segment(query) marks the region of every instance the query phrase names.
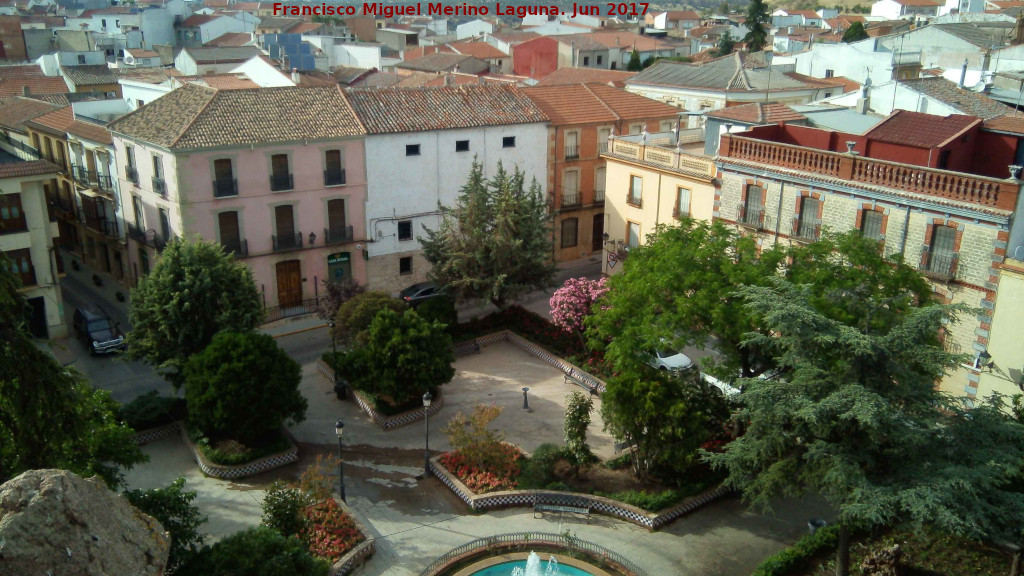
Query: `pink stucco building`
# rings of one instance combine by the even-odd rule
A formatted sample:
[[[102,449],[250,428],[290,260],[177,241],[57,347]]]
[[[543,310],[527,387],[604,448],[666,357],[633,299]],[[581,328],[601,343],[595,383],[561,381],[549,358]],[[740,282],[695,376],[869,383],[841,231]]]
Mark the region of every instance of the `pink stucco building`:
[[[111,123],[129,243],[130,278],[133,284],[152,267],[158,250],[172,237],[196,235],[220,243],[250,267],[268,308],[290,309],[310,305],[317,294],[323,294],[323,279],[349,277],[365,285],[365,224],[366,181],[363,128],[337,86],[265,88],[221,91],[189,84]]]

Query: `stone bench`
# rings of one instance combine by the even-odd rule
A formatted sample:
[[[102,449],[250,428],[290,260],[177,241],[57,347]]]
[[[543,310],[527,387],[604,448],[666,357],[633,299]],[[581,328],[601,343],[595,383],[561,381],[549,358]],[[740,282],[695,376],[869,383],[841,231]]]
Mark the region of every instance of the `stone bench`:
[[[585,377],[574,369],[571,369],[564,374],[564,382],[567,384],[571,384],[579,386],[586,390],[593,396],[599,396],[599,390],[596,383],[592,381],[592,379]]]

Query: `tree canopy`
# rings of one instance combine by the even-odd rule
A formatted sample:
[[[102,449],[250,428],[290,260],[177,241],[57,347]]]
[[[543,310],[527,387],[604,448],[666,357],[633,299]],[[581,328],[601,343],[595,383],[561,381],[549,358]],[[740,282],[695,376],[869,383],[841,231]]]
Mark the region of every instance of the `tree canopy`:
[[[845,43],[850,43],[869,38],[869,36],[864,27],[863,22],[857,21],[851,24],[850,28],[843,33],[842,40]]]
[[[711,464],[728,472],[726,483],[740,490],[747,501],[764,507],[777,494],[793,495],[811,491],[822,494],[838,511],[841,534],[837,564],[844,575],[848,567],[848,528],[887,525],[904,521],[977,538],[1012,535],[1024,513],[1024,495],[1005,489],[1024,464],[1024,428],[1005,414],[1000,398],[971,409],[939,392],[934,383],[965,358],[944,350],[937,339],[940,331],[966,309],[948,304],[905,308],[899,315],[886,311],[892,300],[851,289],[842,298],[857,301],[852,308],[890,318],[885,326],[853,317],[845,321],[830,318],[817,308],[813,289],[776,278],[770,286],[749,286],[737,291],[751,313],[762,319],[768,331],[750,334],[749,344],[772,352],[780,371],[773,379],[746,379],[737,420],[746,423],[746,433],[717,454],[704,455]]]
[[[719,41],[715,48],[714,55],[718,57],[725,56],[733,52],[735,45],[735,40],[732,36],[730,31],[726,30],[720,37]]]
[[[641,71],[644,67],[639,53],[635,48],[631,53],[630,58],[627,64],[627,71]]]
[[[748,32],[743,39],[746,44],[746,49],[750,52],[760,52],[768,43],[768,35],[771,28],[771,18],[768,5],[764,0],[751,0],[747,7],[746,18],[744,24],[747,28]]]
[[[190,356],[204,349],[219,331],[244,332],[255,328],[263,318],[261,299],[249,268],[224,252],[221,246],[198,239],[191,241],[176,239],[167,245],[151,274],[140,279],[138,287],[131,291],[130,320],[133,328],[127,338],[129,357],[144,359],[158,367],[169,370],[168,377],[177,388],[181,385],[181,371]]]
[[[304,543],[296,537],[285,537],[272,528],[260,526],[230,535],[211,546],[206,546],[181,569],[182,574],[202,574],[206,576],[234,576],[244,574],[264,576],[325,576],[329,570],[328,562],[316,558],[308,551]]]
[[[359,293],[346,301],[338,308],[334,318],[335,322],[333,337],[343,344],[356,345],[364,343],[366,334],[374,318],[381,310],[388,309],[401,313],[408,308],[406,304],[384,292],[378,291]]]
[[[433,266],[429,275],[460,302],[475,298],[486,298],[500,308],[504,308],[528,292],[549,286],[555,270],[552,258],[551,218],[539,185],[534,179],[528,189],[524,187],[525,175],[517,168],[511,176],[499,163],[497,172],[489,182],[485,181],[482,165],[475,161],[455,207],[441,207],[442,221],[438,230],[426,229],[426,235],[421,240],[425,257]]]
[[[0,483],[26,470],[44,468],[65,469],[85,477],[99,475],[113,488],[123,484],[123,470],[147,460],[134,439],[134,431],[118,420],[119,404],[105,391],[93,389],[74,368],[62,366],[54,357],[36,346],[26,328],[27,304],[19,292],[20,280],[12,273],[6,256],[0,253]]]
[[[138,489],[128,491],[124,493],[125,498],[135,507],[158,520],[171,537],[170,552],[167,567],[172,570],[177,568],[195,554],[205,539],[199,528],[208,521],[193,502],[198,494],[194,491],[184,490],[185,481],[184,477],[179,477],[167,487],[144,490]]]
[[[301,422],[305,417],[307,402],[299,390],[301,367],[282,350],[271,336],[254,332],[241,333],[220,332],[206,349],[192,357],[185,367],[184,376],[189,422],[207,436],[231,438],[247,445],[257,442],[266,435],[276,433],[286,421]]]
[[[420,395],[450,381],[455,374],[452,342],[445,325],[437,321],[429,322],[418,315],[414,310],[408,309],[401,313],[385,308],[373,320],[367,334],[364,351],[366,360],[359,388],[378,394],[385,395],[397,401]]]

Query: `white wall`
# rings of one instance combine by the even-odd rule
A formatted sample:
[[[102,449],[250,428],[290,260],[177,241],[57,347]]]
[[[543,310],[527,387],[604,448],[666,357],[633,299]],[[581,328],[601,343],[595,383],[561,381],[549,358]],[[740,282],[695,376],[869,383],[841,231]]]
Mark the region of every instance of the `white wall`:
[[[343,66],[351,67],[383,69],[380,45],[361,43],[349,43],[343,42],[336,38],[324,37],[316,37],[322,42],[318,45],[328,57],[328,65],[332,67]]]
[[[900,18],[901,14],[901,5],[891,0],[879,0],[872,5],[871,14],[873,16],[880,16],[890,20],[895,20]]]
[[[888,48],[893,51],[921,51],[923,69],[938,67],[945,69],[960,68],[966,57],[971,68],[981,69],[984,50],[949,33],[942,31],[941,27],[929,26],[924,26],[903,34],[879,38],[879,44]]]
[[[947,104],[907,88],[902,84],[891,81],[881,85],[872,85],[868,91],[870,109],[879,114],[886,115],[890,114],[893,110],[900,109],[944,116],[962,113]],[[863,91],[856,91],[851,93],[818,101],[845,106],[855,106]]]
[[[233,73],[243,73],[259,86],[264,87],[295,86],[295,83],[291,79],[291,77],[278,70],[259,57],[254,57],[229,71]]]
[[[780,64],[793,63],[797,66],[795,72],[817,78],[824,78],[827,70],[833,70],[834,76],[843,76],[862,84],[870,77],[873,84],[881,84],[892,80],[892,52],[875,52],[876,39],[872,38],[849,44],[844,43],[834,44],[814,44],[810,50],[795,54],[776,57],[775,62]]]
[[[204,23],[199,26],[200,30],[200,45],[208,42],[228,33],[252,33],[255,29],[258,20],[253,16],[247,13],[236,13],[229,15],[224,15],[214,20]]]
[[[156,85],[148,83],[122,79],[118,81],[122,86],[122,97],[128,106],[130,110],[134,111],[139,107],[138,103],[140,100],[147,104],[156,100],[169,92],[173,89],[169,82],[165,85]]]
[[[478,19],[456,26],[456,38],[459,40],[481,36],[485,33],[490,34],[494,32],[494,26],[487,22]]]
[[[436,230],[439,220],[436,214],[438,202],[453,207],[459,190],[465,183],[475,156],[482,163],[487,177],[494,175],[499,160],[510,173],[518,165],[526,174],[527,186],[534,176],[544,190],[547,166],[547,127],[544,123],[525,124],[397,134],[371,135],[366,137],[366,152],[368,195],[366,210],[368,236],[374,240],[367,245],[371,257],[418,250],[423,224]],[[398,242],[396,219],[415,214],[426,214],[413,220],[414,240]],[[455,153],[455,141],[470,139],[470,151]],[[406,144],[420,144],[420,156],[405,156]],[[502,139],[506,136],[516,136],[516,148],[502,148]]]

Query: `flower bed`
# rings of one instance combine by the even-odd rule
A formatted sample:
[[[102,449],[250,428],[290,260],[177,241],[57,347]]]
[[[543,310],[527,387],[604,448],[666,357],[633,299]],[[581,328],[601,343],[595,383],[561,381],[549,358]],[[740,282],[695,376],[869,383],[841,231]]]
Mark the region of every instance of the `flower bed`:
[[[524,456],[517,446],[506,444],[502,444],[494,448],[487,465],[479,466],[472,463],[470,458],[459,451],[445,453],[439,457],[439,462],[465,485],[476,494],[482,494],[490,492],[515,489],[517,487],[521,461]]]
[[[342,510],[334,499],[330,498],[322,501],[309,507],[306,512],[307,526],[302,530],[301,537],[313,555],[329,561],[334,564],[357,545],[365,539],[353,519]]]
[[[512,306],[506,309],[458,325],[453,331],[453,340],[457,342],[476,338],[504,329],[509,329],[557,354],[563,358],[585,353],[584,347],[579,337],[558,327],[546,319],[519,306]]]

